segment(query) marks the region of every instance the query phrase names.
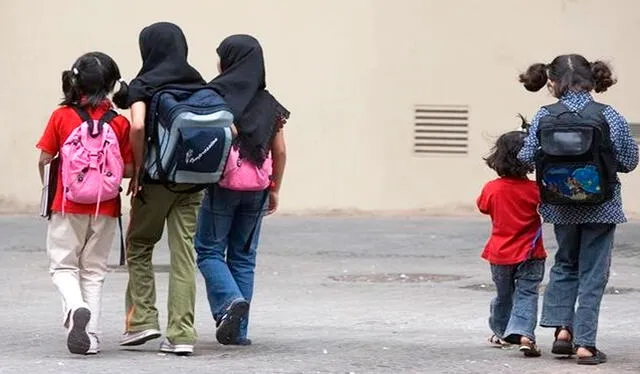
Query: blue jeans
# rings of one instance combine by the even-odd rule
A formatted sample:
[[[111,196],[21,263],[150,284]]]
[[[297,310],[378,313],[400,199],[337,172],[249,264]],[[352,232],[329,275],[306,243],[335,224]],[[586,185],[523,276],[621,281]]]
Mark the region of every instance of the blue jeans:
[[[614,236],[616,225],[612,224],[581,224],[579,225],[555,225],[555,233],[558,244],[558,250],[555,257],[555,263],[551,270],[549,284],[544,295],[541,327],[567,327],[572,331],[575,345],[595,348],[600,305],[608,280]],[[576,310],[576,300],[579,304]]]
[[[250,302],[252,298],[254,285],[254,271],[256,263],[256,252],[262,219],[266,210],[265,192],[245,192],[228,190],[214,185],[205,195],[198,219],[198,225],[195,240],[195,247],[197,254],[197,263],[205,281],[208,299],[213,317],[217,322],[224,314],[226,309],[234,299],[243,298]],[[240,340],[247,337],[248,318],[241,323]],[[255,226],[255,231],[248,248],[246,248],[251,232]]]
[[[538,288],[544,277],[544,259],[533,259],[514,265],[491,265],[492,277],[497,290],[497,295],[491,302],[489,323],[490,327],[496,336],[508,342],[518,344],[520,343],[520,337],[524,336],[535,342],[535,330],[537,323],[538,299]]]

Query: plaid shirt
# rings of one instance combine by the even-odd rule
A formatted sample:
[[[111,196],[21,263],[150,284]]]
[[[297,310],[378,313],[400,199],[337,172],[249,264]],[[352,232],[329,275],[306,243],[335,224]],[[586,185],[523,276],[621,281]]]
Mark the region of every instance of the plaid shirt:
[[[619,183],[615,185],[613,198],[603,204],[595,206],[561,206],[541,203],[540,212],[545,222],[553,224],[572,224],[595,223],[617,224],[627,222],[622,208],[621,187]],[[635,169],[638,163],[638,146],[631,134],[626,120],[612,107],[607,106],[603,114],[610,128],[611,138],[618,162],[621,167],[629,172]],[[541,108],[532,120],[529,134],[525,140],[524,145],[518,156],[521,161],[532,164],[539,146],[537,135],[539,120],[549,113],[545,108]],[[578,111],[584,108],[593,99],[590,93],[584,92],[569,91],[559,100],[573,111]]]

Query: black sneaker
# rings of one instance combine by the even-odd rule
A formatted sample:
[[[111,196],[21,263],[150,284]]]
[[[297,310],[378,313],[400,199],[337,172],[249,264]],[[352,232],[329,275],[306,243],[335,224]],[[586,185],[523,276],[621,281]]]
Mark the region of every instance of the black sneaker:
[[[67,346],[70,352],[74,354],[87,354],[91,347],[91,342],[90,337],[86,329],[91,317],[91,313],[89,309],[84,307],[80,307],[72,311],[70,317],[70,327],[67,338]]]
[[[238,336],[240,332],[240,326],[242,319],[247,317],[249,310],[249,303],[246,299],[239,298],[232,302],[221,319],[217,322],[216,338],[219,343],[225,345],[230,345],[236,343],[238,340]]]

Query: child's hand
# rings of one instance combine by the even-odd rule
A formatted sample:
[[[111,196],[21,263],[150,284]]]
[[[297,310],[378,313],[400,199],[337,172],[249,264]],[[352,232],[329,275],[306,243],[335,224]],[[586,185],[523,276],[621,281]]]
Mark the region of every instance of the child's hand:
[[[127,196],[130,195],[135,198],[137,194],[142,188],[138,183],[139,177],[136,172],[136,174],[130,180],[127,192]]]
[[[270,215],[276,212],[278,208],[279,200],[279,196],[278,192],[273,191],[269,191],[269,203],[268,210],[266,214],[266,215]]]
[[[236,128],[235,124],[232,124],[231,127],[232,134],[232,138],[236,138],[238,135],[237,126]]]

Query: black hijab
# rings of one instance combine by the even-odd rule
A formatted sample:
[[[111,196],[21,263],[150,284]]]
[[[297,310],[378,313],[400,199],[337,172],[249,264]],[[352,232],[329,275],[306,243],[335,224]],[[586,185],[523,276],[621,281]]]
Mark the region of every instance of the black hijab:
[[[238,131],[238,144],[241,158],[246,158],[256,165],[261,167],[269,151],[276,128],[289,117],[289,113],[266,89],[264,60],[262,48],[256,39],[248,35],[232,35],[223,40],[217,50],[219,56],[222,73],[210,82],[210,86],[222,96],[230,107],[235,117],[234,122]]]
[[[143,65],[135,79],[130,83],[128,95],[128,106],[137,101],[148,101],[160,89],[169,87],[187,89],[194,89],[203,88],[206,84],[199,72],[190,65],[187,60],[188,50],[187,43],[184,33],[177,25],[167,22],[159,22],[146,27],[141,32],[139,38],[139,44]]]

